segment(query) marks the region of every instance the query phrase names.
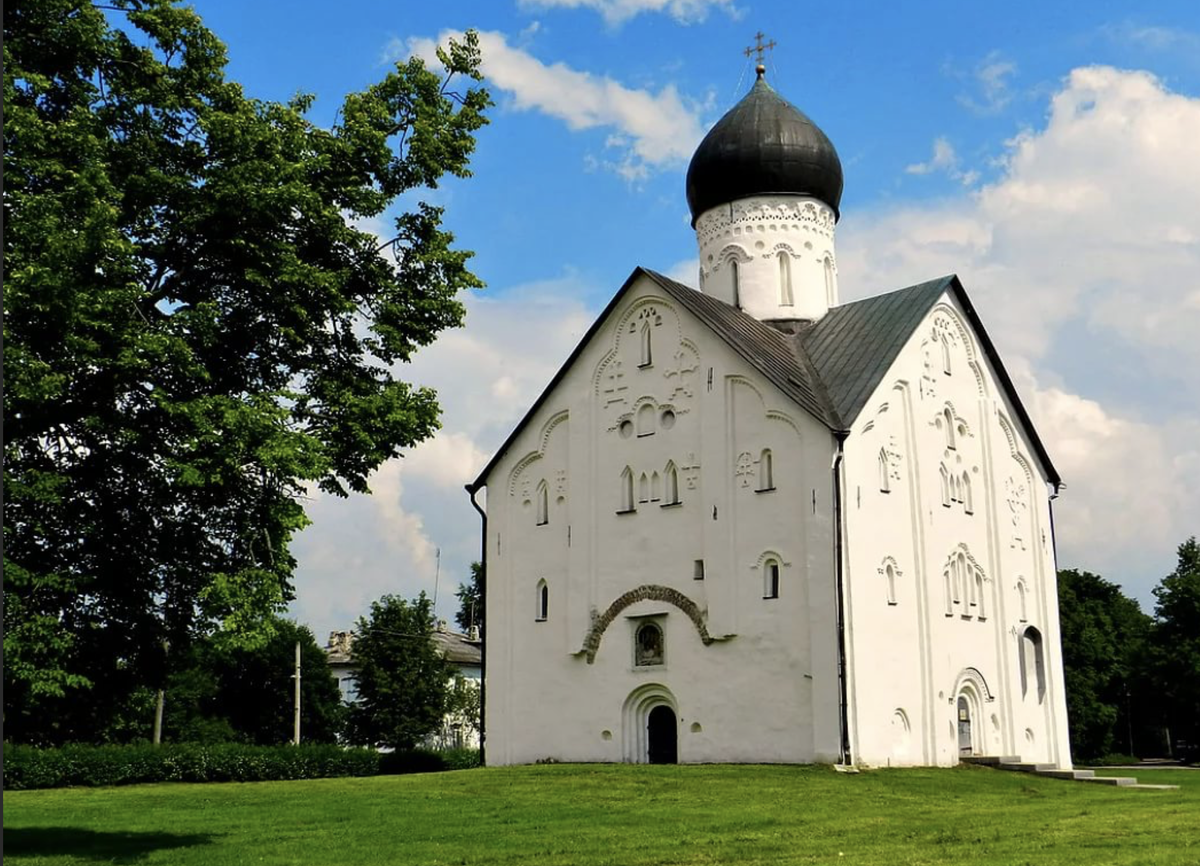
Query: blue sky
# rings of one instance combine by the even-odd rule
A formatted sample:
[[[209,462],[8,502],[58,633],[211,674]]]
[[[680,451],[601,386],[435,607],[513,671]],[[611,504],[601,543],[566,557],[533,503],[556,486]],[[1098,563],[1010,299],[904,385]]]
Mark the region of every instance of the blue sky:
[[[300,90],[318,95],[312,119],[330,124],[344,94],[378,80],[394,60],[428,52],[434,41],[471,26],[483,32],[485,70],[496,102],[467,180],[452,180],[426,198],[446,207],[446,220],[489,288],[468,299],[468,324],[417,357],[404,377],[439,388],[444,408],[442,434],[377,473],[373,497],[315,498],[309,509],[315,523],[293,543],[300,564],[293,613],[319,634],[348,626],[382,592],[433,592],[440,548],[439,612],[453,615],[452,590],[478,552],[479,524],[463,490],[635,265],[646,265],[693,283],[696,252],[682,189],[687,160],[703,132],[749,88],[754,71],[742,51],[760,28],[778,44],[767,60],[769,82],[825,129],[841,155],[847,177],[837,238],[844,301],[957,271],[978,306],[1068,487],[1056,510],[1062,566],[1092,569],[1121,584],[1149,610],[1152,585],[1173,567],[1175,545],[1200,529],[1200,139],[1200,5],[1195,2],[983,3],[942,2],[724,2],[720,0],[522,0],[518,2],[309,2],[202,0],[195,7],[230,49],[229,75],[256,98],[285,99]]]

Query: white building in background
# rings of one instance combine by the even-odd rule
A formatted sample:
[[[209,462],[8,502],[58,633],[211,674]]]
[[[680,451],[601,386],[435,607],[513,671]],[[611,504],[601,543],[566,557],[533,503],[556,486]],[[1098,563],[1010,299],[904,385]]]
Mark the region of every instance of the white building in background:
[[[951,765],[963,755],[1010,755],[1070,767],[1059,635],[1051,508],[1059,479],[960,281],[952,275],[856,302],[839,304],[834,236],[842,187],[841,164],[828,137],[762,80],[705,137],[688,170],[687,191],[700,251],[699,291],[638,267],[469,491],[487,488],[485,529],[486,599],[485,738],[489,765],[538,761],[851,762],[869,765]]]
[[[478,690],[481,686],[482,672],[481,642],[474,629],[469,636],[449,630],[443,620],[432,633],[431,639],[453,668],[450,684],[453,689],[460,680],[465,687]],[[353,655],[354,631],[333,631],[325,648],[331,675],[337,680],[343,703],[353,703],[358,699],[356,676],[358,666]],[[437,748],[479,748],[479,737],[468,719],[452,712],[448,712],[439,731],[431,736],[428,745]]]

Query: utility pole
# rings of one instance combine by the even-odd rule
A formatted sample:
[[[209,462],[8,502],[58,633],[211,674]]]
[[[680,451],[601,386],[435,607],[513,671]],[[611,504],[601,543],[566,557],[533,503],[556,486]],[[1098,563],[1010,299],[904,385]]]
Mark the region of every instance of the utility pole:
[[[301,643],[298,639],[295,646],[294,694],[294,722],[293,745],[300,745],[301,727]]]

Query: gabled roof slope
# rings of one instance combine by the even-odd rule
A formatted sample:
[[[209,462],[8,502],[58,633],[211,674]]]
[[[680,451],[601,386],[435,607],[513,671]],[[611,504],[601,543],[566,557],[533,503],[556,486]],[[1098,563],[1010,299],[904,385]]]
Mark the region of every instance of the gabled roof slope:
[[[944,293],[952,292],[961,305],[1005,393],[1051,483],[1061,482],[997,353],[957,276],[951,275],[831,309],[823,318],[791,335],[758,320],[732,306],[650,270],[638,266],[628,278],[533,405],[468,489],[473,492],[484,485],[486,478],[637,279],[645,276],[702,322],[780,390],[834,432],[846,433],[927,313]]]
[[[835,410],[847,427],[853,422],[906,343],[930,309],[956,279],[951,275],[910,287],[832,308],[827,314],[800,334],[801,343],[825,385]]]

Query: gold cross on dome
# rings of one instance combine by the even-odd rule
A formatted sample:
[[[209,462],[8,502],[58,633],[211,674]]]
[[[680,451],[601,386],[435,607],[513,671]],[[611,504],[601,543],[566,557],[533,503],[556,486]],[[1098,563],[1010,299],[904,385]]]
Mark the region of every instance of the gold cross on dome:
[[[774,40],[764,43],[765,34],[759,31],[755,35],[755,45],[744,49],[745,56],[749,58],[752,54],[756,56],[756,70],[760,76],[765,73],[764,58],[764,52],[767,50],[772,50],[777,46]]]

